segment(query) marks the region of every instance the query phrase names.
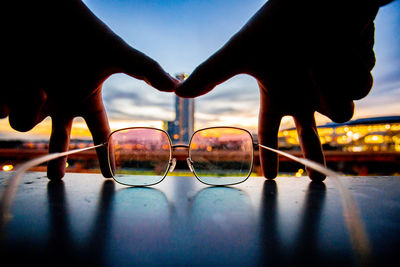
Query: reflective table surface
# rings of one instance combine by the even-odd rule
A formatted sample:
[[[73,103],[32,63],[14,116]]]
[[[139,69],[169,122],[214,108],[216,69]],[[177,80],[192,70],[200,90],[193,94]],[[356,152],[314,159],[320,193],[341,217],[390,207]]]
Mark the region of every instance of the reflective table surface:
[[[279,177],[273,182],[260,177],[252,177],[242,184],[230,187],[212,187],[201,184],[193,177],[169,176],[157,186],[132,188],[120,185],[97,174],[67,174],[62,182],[49,182],[44,173],[27,173],[18,190],[12,209],[13,218],[1,232],[1,260],[24,264],[54,264],[58,266],[74,265],[108,266],[144,265],[159,266],[259,266],[306,265],[310,266],[357,265],[355,254],[343,216],[339,192],[332,181],[328,179],[323,184],[314,184],[306,177]],[[400,251],[400,177],[343,177],[342,180],[350,190],[359,207],[371,246],[374,265],[396,265]],[[0,172],[0,182],[4,183],[8,173]]]

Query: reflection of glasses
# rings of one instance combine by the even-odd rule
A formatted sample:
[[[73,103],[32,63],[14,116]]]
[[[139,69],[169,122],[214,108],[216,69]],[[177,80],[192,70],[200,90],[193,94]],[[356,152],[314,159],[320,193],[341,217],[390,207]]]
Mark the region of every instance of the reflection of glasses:
[[[114,180],[122,184],[132,186],[144,186],[157,184],[163,180],[169,172],[174,170],[177,158],[173,158],[173,151],[179,149],[188,149],[188,157],[186,161],[190,169],[201,182],[210,185],[231,185],[243,182],[250,176],[253,165],[254,144],[252,136],[247,130],[234,127],[214,127],[198,130],[192,136],[188,145],[173,145],[169,136],[165,131],[155,128],[136,127],[117,130],[111,133],[107,143],[109,164]]]

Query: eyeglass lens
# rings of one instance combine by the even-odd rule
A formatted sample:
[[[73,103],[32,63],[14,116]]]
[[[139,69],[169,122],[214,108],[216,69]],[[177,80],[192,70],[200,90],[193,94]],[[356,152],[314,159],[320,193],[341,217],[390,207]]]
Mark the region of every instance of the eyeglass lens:
[[[242,182],[248,178],[252,170],[253,158],[253,141],[250,133],[242,129],[225,127],[218,128],[210,128],[197,131],[193,136],[190,144],[189,153],[195,175],[204,183],[212,185],[230,185]]]
[[[110,167],[116,181],[122,184],[134,186],[141,186],[152,185],[158,183],[164,178],[168,171],[171,157],[171,145],[170,140],[167,134],[161,130],[150,128],[132,128],[130,129],[125,129],[114,132],[110,137],[109,142],[109,157]]]

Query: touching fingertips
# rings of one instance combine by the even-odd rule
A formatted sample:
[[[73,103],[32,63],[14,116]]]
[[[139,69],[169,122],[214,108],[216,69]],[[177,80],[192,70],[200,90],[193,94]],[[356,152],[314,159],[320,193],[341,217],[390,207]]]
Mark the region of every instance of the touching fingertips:
[[[175,90],[175,94],[181,97],[192,98],[200,96],[205,94],[212,90],[214,87],[214,85],[203,85],[199,83],[196,79],[192,79],[189,77],[188,79],[183,82],[180,83]]]
[[[175,88],[179,85],[180,81],[171,76],[169,73],[165,73],[165,75],[161,80],[160,78],[160,83],[156,88],[162,91],[171,92],[173,92]]]

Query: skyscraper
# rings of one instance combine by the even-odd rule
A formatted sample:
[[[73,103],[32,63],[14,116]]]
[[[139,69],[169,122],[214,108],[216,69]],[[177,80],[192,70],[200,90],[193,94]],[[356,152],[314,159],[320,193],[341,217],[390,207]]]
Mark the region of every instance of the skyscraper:
[[[194,99],[183,98],[176,96],[175,99],[175,114],[176,116],[174,121],[169,121],[166,126],[167,126],[167,131],[171,137],[174,143],[179,142],[183,142],[188,143],[190,138],[194,131],[194,112],[195,108],[194,103]],[[187,78],[187,74],[181,73],[177,75],[176,74],[176,78],[182,81]]]

